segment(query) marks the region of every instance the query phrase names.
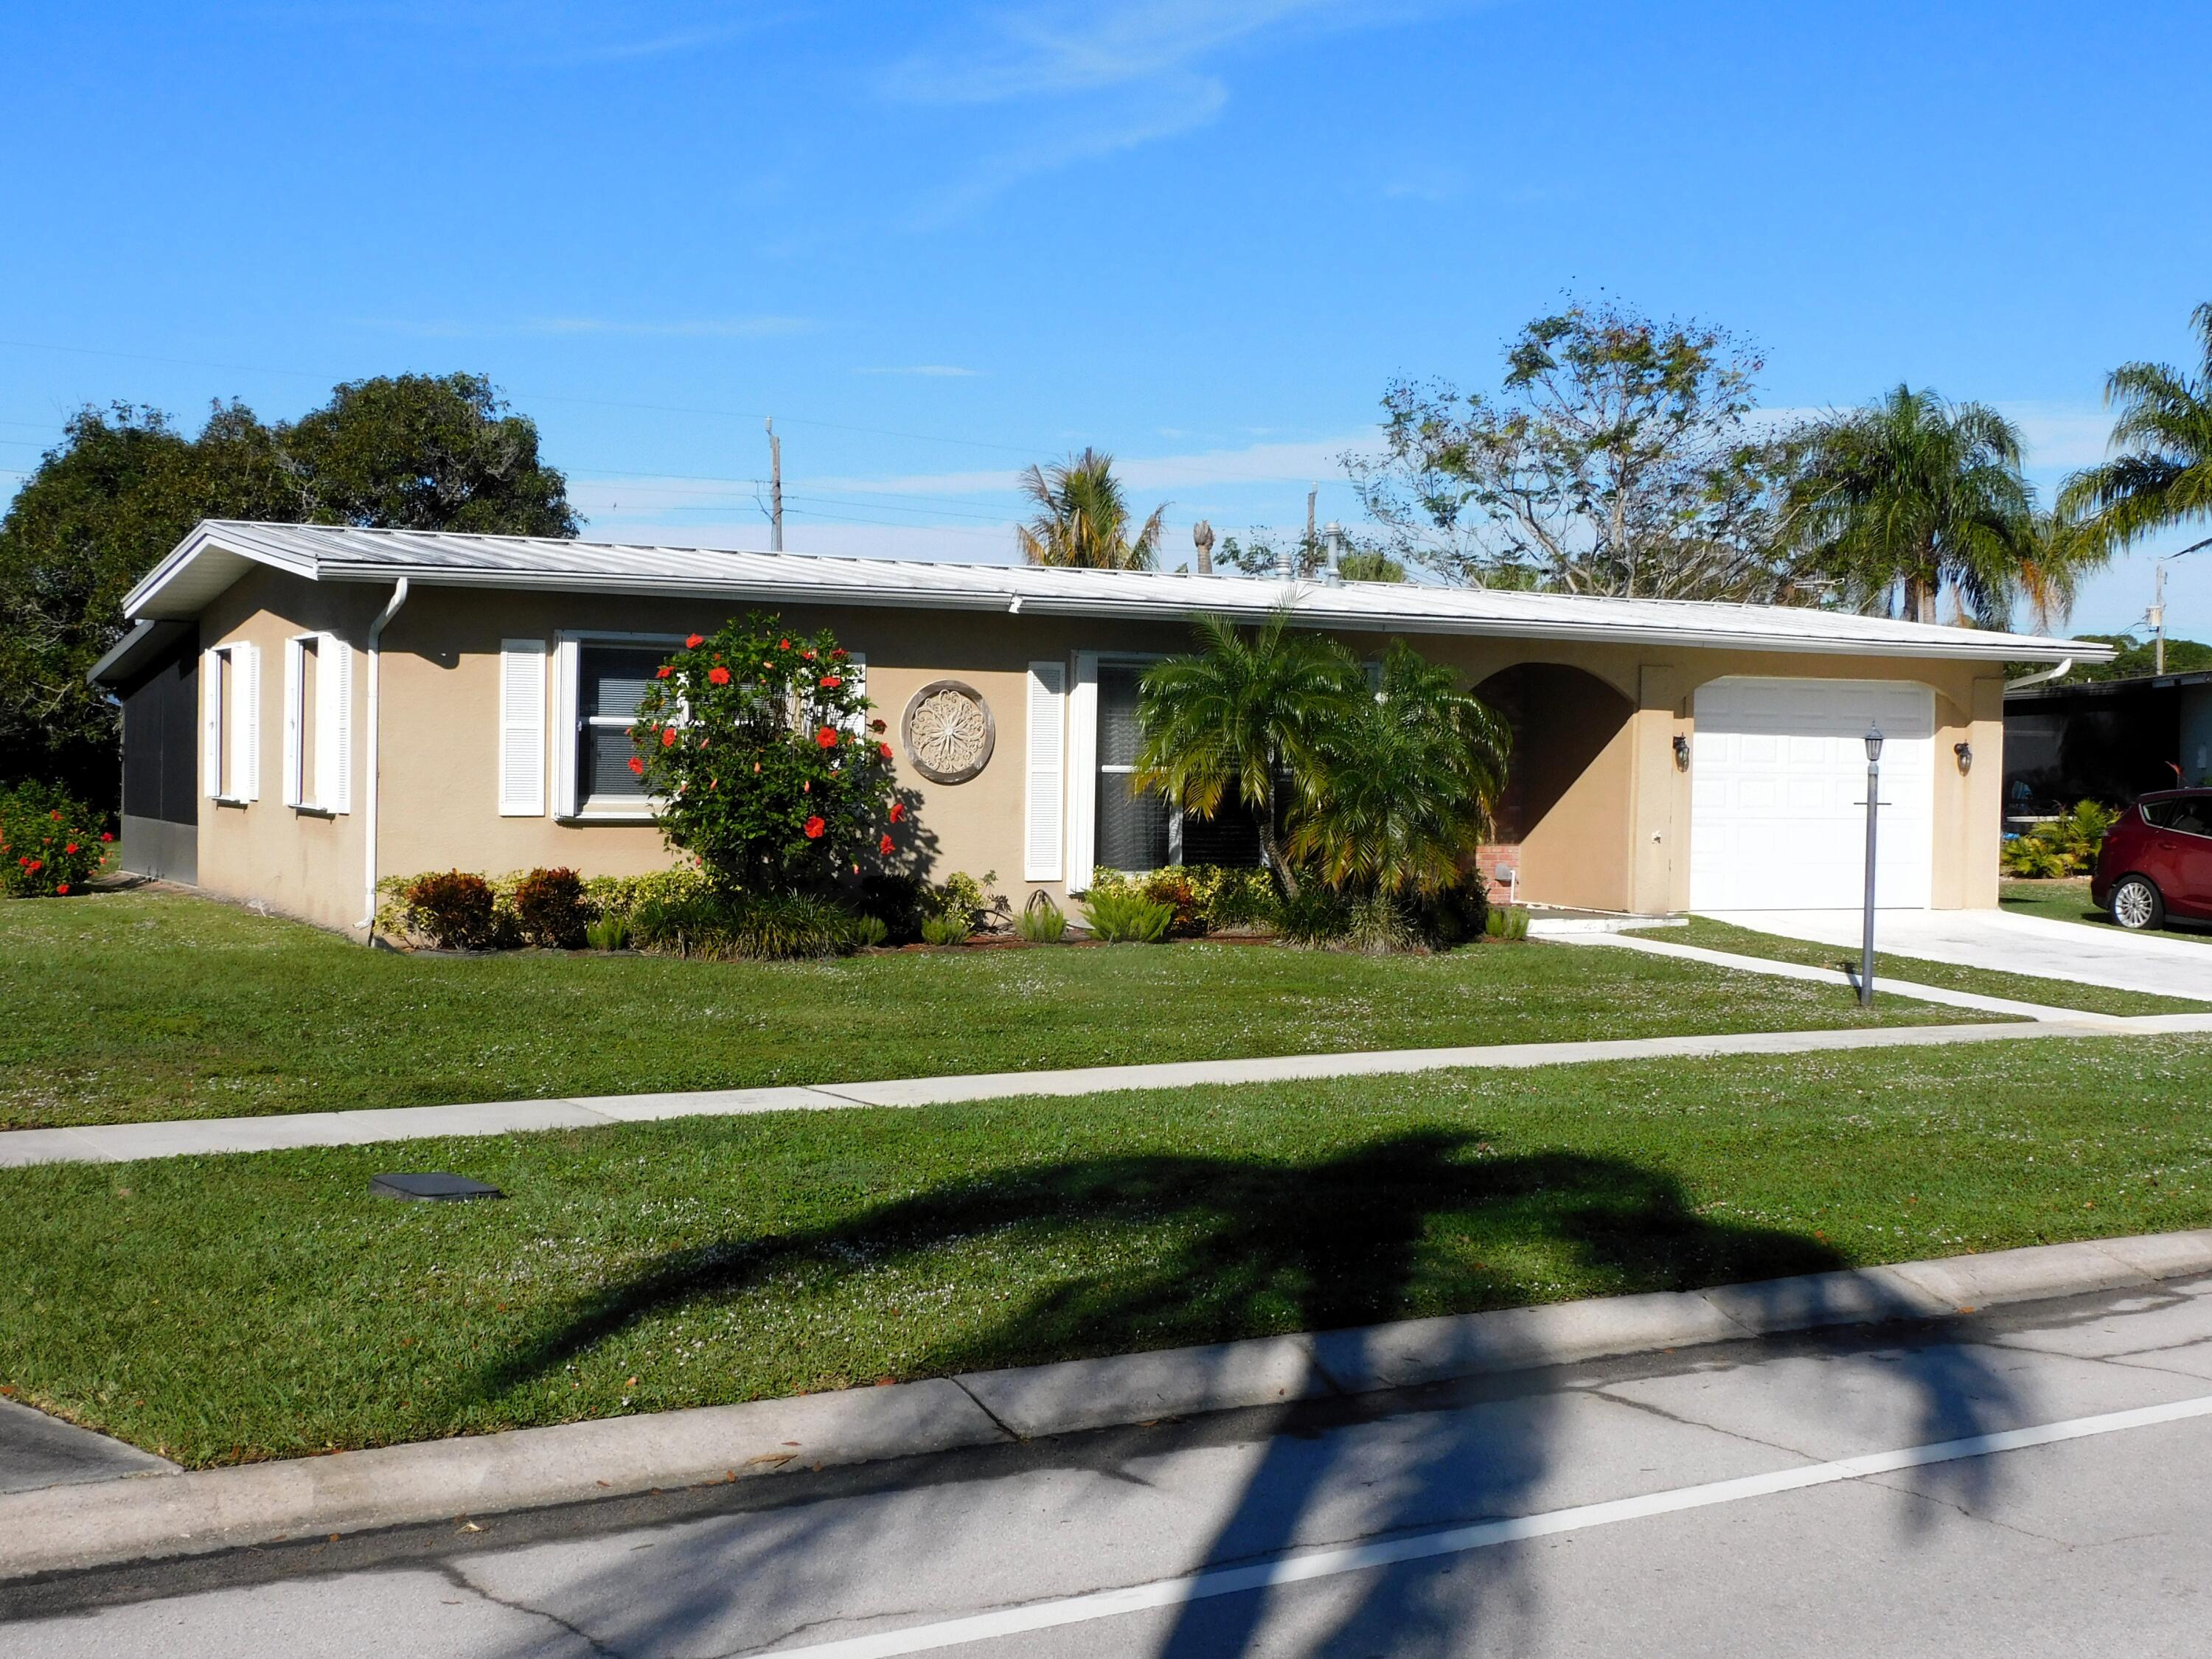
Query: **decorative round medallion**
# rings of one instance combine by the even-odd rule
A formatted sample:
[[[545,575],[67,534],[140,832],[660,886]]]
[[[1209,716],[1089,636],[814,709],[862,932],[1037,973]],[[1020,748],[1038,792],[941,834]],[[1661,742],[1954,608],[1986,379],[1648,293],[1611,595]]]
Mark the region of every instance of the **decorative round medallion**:
[[[965,683],[943,679],[922,686],[909,701],[903,715],[902,732],[907,757],[927,780],[940,783],[960,783],[975,777],[989,763],[995,740],[994,721],[980,693]]]

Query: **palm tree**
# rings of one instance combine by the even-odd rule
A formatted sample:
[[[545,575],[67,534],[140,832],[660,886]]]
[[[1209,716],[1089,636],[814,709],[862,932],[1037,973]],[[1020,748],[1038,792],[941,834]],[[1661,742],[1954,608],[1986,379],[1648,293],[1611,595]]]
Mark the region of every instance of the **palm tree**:
[[[1302,807],[1288,851],[1334,889],[1358,895],[1431,894],[1456,883],[1485,838],[1504,781],[1511,738],[1506,721],[1474,695],[1460,689],[1452,669],[1430,662],[1402,641],[1393,641],[1383,656],[1379,689],[1359,701],[1352,718],[1332,724],[1319,738],[1319,783]]]
[[[1846,601],[1863,609],[1932,623],[1939,598],[1948,587],[1961,615],[1984,625],[2002,625],[2021,592],[2035,601],[2051,584],[2039,576],[2032,494],[2021,472],[2022,442],[2017,428],[1993,409],[1979,404],[1951,404],[1935,393],[1900,385],[1878,404],[1832,416],[1804,433],[1791,494],[1796,532],[1811,574],[1837,581]]]
[[[2197,380],[2164,365],[2133,362],[2116,370],[2106,380],[2106,401],[2118,410],[2112,434],[2112,459],[2071,476],[2058,496],[2061,516],[2077,522],[2085,538],[2107,555],[2162,528],[2212,520],[2212,302],[2194,310],[2191,325],[2203,342],[2203,362]],[[2183,551],[2212,544],[2210,538]]]
[[[1019,487],[1038,510],[1035,517],[1017,529],[1018,544],[1027,563],[1109,569],[1149,569],[1153,567],[1163,529],[1164,506],[1158,507],[1130,538],[1130,511],[1120,484],[1111,474],[1112,457],[1088,448],[1068,462],[1043,470],[1033,464],[1021,477]]]
[[[1313,633],[1291,631],[1287,611],[1279,611],[1249,635],[1218,617],[1199,620],[1197,650],[1155,663],[1142,677],[1139,714],[1144,737],[1130,782],[1134,790],[1158,789],[1181,809],[1210,819],[1227,799],[1242,802],[1255,816],[1263,859],[1291,897],[1298,894],[1298,878],[1281,850],[1276,829],[1279,781],[1285,774],[1303,793],[1318,778],[1321,737],[1357,714],[1365,688],[1358,665],[1341,645]]]

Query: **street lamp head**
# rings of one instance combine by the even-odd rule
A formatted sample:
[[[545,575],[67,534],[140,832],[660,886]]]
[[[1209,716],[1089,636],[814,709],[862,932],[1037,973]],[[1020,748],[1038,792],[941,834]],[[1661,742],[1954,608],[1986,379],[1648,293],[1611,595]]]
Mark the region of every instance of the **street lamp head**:
[[[1883,735],[1877,724],[1870,726],[1864,739],[1867,757],[1870,763],[1879,762],[1884,742]]]

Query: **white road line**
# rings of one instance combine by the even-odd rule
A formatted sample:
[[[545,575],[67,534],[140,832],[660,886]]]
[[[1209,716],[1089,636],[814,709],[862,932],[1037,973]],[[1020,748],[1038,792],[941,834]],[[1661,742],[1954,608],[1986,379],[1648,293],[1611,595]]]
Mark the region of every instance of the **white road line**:
[[[774,1651],[828,1659],[888,1659],[998,1638],[1098,1620],[1136,1612],[1322,1578],[1946,1462],[2212,1415],[2212,1395],[2183,1401],[1864,1455],[1668,1491],[1370,1543],[1300,1552],[1251,1565],[1216,1570],[910,1627]]]

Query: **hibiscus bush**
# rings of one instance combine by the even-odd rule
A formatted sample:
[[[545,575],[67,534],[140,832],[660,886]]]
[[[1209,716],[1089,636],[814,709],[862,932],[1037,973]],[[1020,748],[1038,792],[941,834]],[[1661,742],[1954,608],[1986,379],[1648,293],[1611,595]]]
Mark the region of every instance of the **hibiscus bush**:
[[[670,845],[696,858],[714,885],[727,890],[782,895],[822,889],[893,857],[897,845],[890,830],[907,817],[904,805],[894,799],[891,748],[849,673],[848,655],[827,630],[807,635],[785,627],[775,616],[755,613],[708,635],[695,635],[661,666],[641,702],[630,735],[638,752],[630,763],[658,799],[659,825]]]
[[[0,792],[0,891],[13,896],[64,896],[82,892],[106,855],[114,837],[103,828],[100,816],[57,787],[40,782],[27,782]]]

